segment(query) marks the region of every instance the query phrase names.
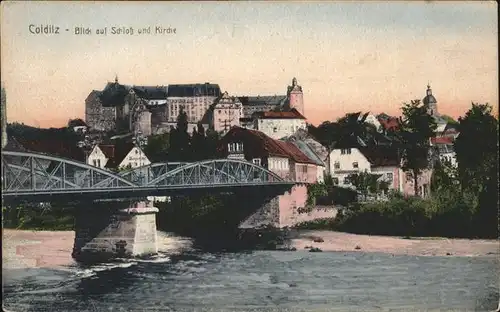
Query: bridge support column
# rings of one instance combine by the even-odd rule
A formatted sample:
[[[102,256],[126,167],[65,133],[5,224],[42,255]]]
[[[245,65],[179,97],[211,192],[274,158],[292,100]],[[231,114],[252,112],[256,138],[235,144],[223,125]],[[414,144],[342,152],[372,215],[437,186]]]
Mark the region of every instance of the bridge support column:
[[[114,258],[118,258],[153,255],[157,253],[157,241],[156,218],[157,208],[153,207],[152,203],[144,202],[124,203],[126,202],[98,202],[92,204],[92,207],[79,207],[75,220],[75,238],[72,256],[75,260],[84,262],[105,261]]]
[[[254,201],[250,204],[255,208],[249,210],[254,212],[242,222],[239,227],[243,229],[264,227],[269,226],[276,228],[280,228],[292,226],[300,222],[300,217],[297,208],[306,207],[307,197],[307,185],[296,185],[291,189],[287,190],[278,195],[268,194],[261,192],[251,195],[246,195],[245,198],[261,198],[261,201]]]

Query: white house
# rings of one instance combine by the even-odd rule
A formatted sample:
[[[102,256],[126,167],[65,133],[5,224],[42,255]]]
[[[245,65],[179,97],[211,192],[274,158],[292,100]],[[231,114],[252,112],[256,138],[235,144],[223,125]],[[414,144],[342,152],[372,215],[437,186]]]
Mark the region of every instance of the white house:
[[[101,145],[95,145],[89,154],[87,160],[87,164],[103,169],[104,169],[109,158],[106,155],[101,148],[101,147],[105,149],[107,148],[106,144],[104,147]]]
[[[352,185],[349,179],[349,175],[364,172],[382,175],[379,179],[389,182],[389,189],[402,190],[401,179],[400,160],[396,150],[386,147],[379,146],[377,147],[363,147],[336,149],[331,152],[330,159],[330,164],[331,176],[338,185],[344,187],[351,187]]]
[[[307,129],[306,118],[295,109],[291,109],[290,111],[282,112],[260,112],[254,113],[254,129],[262,132],[273,139],[280,139],[292,135],[299,129]]]
[[[122,144],[111,145],[101,144],[94,146],[87,159],[88,164],[96,167],[110,169],[135,168],[147,165],[151,163],[144,152],[137,146],[131,143],[126,143]]]
[[[211,106],[210,119],[209,123],[214,130],[218,132],[222,132],[226,133],[231,127],[236,126],[240,126],[240,120],[243,116],[243,106],[241,102],[237,97],[233,97],[229,96],[227,92],[224,92],[221,97],[217,99],[215,103]]]

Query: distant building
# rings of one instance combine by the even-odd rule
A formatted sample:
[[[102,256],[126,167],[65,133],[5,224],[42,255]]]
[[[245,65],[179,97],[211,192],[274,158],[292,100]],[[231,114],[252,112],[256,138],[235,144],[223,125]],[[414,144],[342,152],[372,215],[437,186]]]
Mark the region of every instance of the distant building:
[[[163,86],[132,86],[120,84],[117,77],[114,82],[108,82],[104,89],[100,91],[95,90],[90,93],[86,100],[86,113],[85,120],[91,130],[104,131],[114,130],[123,131],[134,131],[140,128],[143,133],[151,133],[153,127],[159,125],[167,120],[166,105],[167,88]],[[136,127],[135,122],[141,124]]]
[[[82,134],[86,133],[89,127],[88,126],[83,120],[79,119],[73,119],[68,123],[68,127],[71,128],[76,133]]]
[[[215,100],[221,96],[221,91],[218,84],[212,84],[208,83],[202,84],[187,84],[169,85],[167,97],[167,107],[168,123],[175,123],[180,112],[181,112],[181,107],[187,114],[189,123],[195,124],[201,120],[210,106],[214,103]]]
[[[291,135],[300,129],[307,129],[306,118],[293,107],[291,110],[282,112],[257,112],[253,114],[254,122],[254,129],[262,132],[274,139],[280,139]]]
[[[288,99],[288,109],[296,109],[301,115],[305,115],[304,108],[303,94],[302,87],[297,84],[297,79],[294,77],[292,80],[292,85],[288,87],[287,95]]]
[[[221,97],[215,100],[215,103],[211,105],[207,112],[208,117],[209,121],[209,127],[214,130],[218,132],[226,133],[234,126],[240,126],[240,119],[243,115],[243,109],[242,104],[238,98],[229,96],[227,92],[224,92]]]
[[[262,96],[240,96],[238,97],[242,103],[243,107],[243,118],[250,118],[253,114],[257,112],[280,111],[287,111],[294,108],[302,115],[304,115],[304,103],[302,87],[297,84],[297,78],[292,78],[292,85],[288,86],[286,95]]]
[[[100,98],[102,91],[93,90],[87,97],[85,101],[85,119],[86,123],[91,130],[100,131],[109,131],[114,129],[116,124],[116,108],[113,106],[104,106],[101,101]]]

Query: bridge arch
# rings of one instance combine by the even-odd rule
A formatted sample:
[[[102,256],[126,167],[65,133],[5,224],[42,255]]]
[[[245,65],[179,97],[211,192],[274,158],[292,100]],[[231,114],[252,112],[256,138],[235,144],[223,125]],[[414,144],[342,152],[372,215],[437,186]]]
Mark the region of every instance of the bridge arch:
[[[151,180],[146,184],[149,186],[186,185],[202,185],[209,184],[213,185],[236,184],[253,184],[265,182],[271,183],[285,182],[282,178],[276,174],[262,167],[247,161],[232,159],[213,159],[186,164],[165,173]]]
[[[114,188],[127,186],[133,187],[138,185],[108,171],[76,161],[64,158],[29,152],[24,152],[2,151],[2,191],[9,191],[40,190],[65,189],[85,189],[108,188]]]

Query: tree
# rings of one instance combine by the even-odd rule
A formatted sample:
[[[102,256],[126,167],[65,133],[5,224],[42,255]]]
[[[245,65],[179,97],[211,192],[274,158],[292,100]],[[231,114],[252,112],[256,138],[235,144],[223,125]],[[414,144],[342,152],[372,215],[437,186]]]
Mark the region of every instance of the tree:
[[[175,129],[171,129],[170,142],[169,159],[176,161],[184,161],[188,160],[190,152],[190,137],[188,131],[188,117],[182,106],[181,107],[180,112],[177,118],[177,124]]]
[[[192,151],[192,156],[193,160],[201,160],[206,159],[208,153],[207,149],[207,145],[206,143],[207,139],[205,135],[205,131],[203,126],[201,122],[198,122],[197,127],[196,129],[193,129],[192,138],[191,137],[192,145],[191,143]]]
[[[466,113],[464,117],[459,118],[459,122],[458,129],[460,133],[454,143],[454,147],[458,164],[458,176],[463,193],[471,193],[477,198],[478,207],[473,207],[473,210],[479,209],[476,216],[477,223],[483,232],[483,235],[495,237],[497,228],[498,194],[498,121],[492,114],[492,107],[487,104],[478,104],[472,103],[471,109]]]
[[[144,149],[145,154],[147,155],[151,162],[161,162],[166,160],[170,145],[170,133],[162,133],[164,134],[152,135],[148,137],[148,143]]]
[[[348,178],[352,185],[356,187],[356,188],[363,196],[366,200],[368,193],[375,194],[379,191],[379,183],[378,179],[380,175],[368,173],[369,172],[362,172],[349,175]]]
[[[402,109],[403,116],[400,120],[400,128],[399,132],[403,164],[402,169],[410,172],[414,182],[414,190],[416,196],[418,193],[418,178],[422,171],[430,166],[430,139],[435,136],[436,124],[434,119],[428,112],[428,105],[420,103],[420,100],[412,100],[409,104],[404,103]]]

